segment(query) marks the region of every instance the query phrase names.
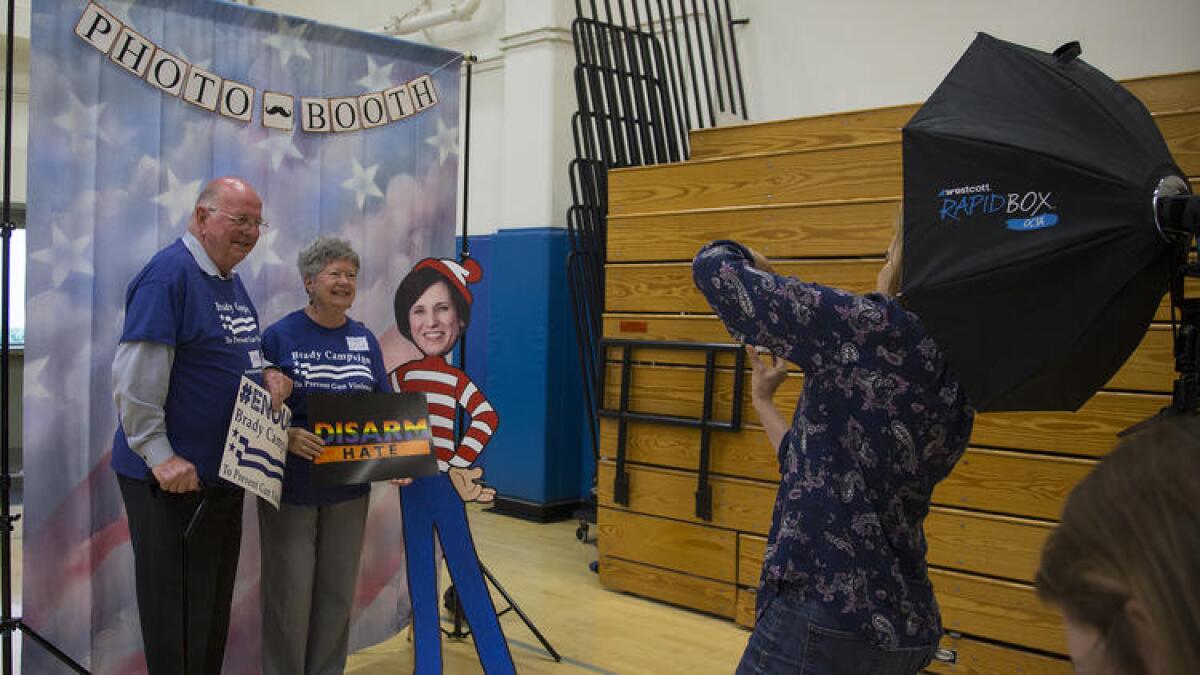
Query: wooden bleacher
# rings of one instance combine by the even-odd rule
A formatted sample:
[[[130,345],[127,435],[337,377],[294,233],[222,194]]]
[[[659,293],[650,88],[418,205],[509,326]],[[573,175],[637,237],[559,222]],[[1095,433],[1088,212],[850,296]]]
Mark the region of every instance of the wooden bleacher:
[[[714,238],[735,238],[765,253],[780,272],[856,291],[872,290],[901,196],[900,128],[919,106],[912,105],[692,132],[693,159],[685,163],[614,171],[610,175],[604,336],[645,340],[729,342],[729,337],[691,283],[690,260],[701,245]],[[955,655],[956,664],[934,663],[932,671],[960,673],[1069,673],[1064,635],[1058,613],[1037,601],[1031,583],[1042,543],[1053,528],[1067,493],[1114,444],[1117,432],[1153,414],[1168,403],[1174,364],[1166,304],[1136,352],[1107,386],[1076,413],[991,413],[978,415],[970,447],[952,475],[938,487],[926,526],[931,574],[948,632],[942,646]],[[752,624],[754,595],[779,474],[776,461],[746,395],[740,433],[712,432],[712,520],[704,521],[694,515],[700,431],[639,421],[629,424],[625,451],[631,489],[628,507],[613,503],[617,434],[615,420],[602,420],[599,477],[600,579],[605,586]],[[644,348],[634,351],[630,410],[699,417],[702,404],[703,353]],[[1151,109],[1176,159],[1196,187],[1200,182],[1200,71],[1131,80],[1123,83]],[[727,411],[732,397],[732,356],[719,357],[713,409]],[[617,408],[621,366],[614,350],[608,356],[604,407]],[[802,375],[796,370],[780,389],[775,402],[788,418],[801,390]]]

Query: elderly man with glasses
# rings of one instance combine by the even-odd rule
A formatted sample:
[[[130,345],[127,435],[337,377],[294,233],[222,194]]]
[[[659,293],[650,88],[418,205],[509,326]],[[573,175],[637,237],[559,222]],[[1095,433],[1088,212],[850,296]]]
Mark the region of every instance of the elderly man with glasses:
[[[223,659],[240,544],[243,491],[217,477],[225,438],[242,375],[262,382],[269,389],[275,409],[291,393],[291,380],[263,360],[257,312],[234,268],[252,251],[264,226],[261,199],[247,182],[234,176],[213,179],[198,198],[185,235],[157,253],[128,285],[123,332],[112,368],[113,392],[119,419],[111,456],[126,508],[135,561],[136,588],[148,673],[179,673],[183,668],[183,630],[187,628],[187,673],[220,673]],[[187,551],[187,617],[183,617],[183,535],[202,500],[206,503],[196,522]]]

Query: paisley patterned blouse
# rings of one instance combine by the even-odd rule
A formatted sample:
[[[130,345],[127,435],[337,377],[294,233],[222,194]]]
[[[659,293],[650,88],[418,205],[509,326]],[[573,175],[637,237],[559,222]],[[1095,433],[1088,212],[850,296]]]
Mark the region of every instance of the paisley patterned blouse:
[[[856,632],[884,649],[935,645],[941,634],[940,616],[927,573],[923,524],[935,484],[946,476],[967,447],[975,413],[942,353],[916,316],[906,311],[897,300],[880,294],[859,295],[754,269],[748,250],[733,242],[719,241],[702,248],[693,261],[694,281],[735,339],[763,347],[799,366],[805,373],[803,394],[778,451],[782,477],[776,500],[757,601],[759,613],[778,594],[785,591],[838,620],[831,628]]]

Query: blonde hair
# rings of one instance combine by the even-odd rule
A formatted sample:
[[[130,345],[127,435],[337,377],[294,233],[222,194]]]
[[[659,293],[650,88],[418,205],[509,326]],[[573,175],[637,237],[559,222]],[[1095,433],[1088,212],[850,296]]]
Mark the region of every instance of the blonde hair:
[[[889,267],[890,276],[886,278],[886,286],[876,289],[891,297],[898,298],[901,292],[903,277],[902,273],[903,245],[904,235],[903,204],[901,203],[897,210],[894,221],[893,236],[886,253],[885,266]]]
[[[887,288],[882,289],[888,296],[898,297],[901,291],[903,278],[902,272],[903,248],[903,226],[902,219],[897,222],[892,241],[889,245],[887,259],[891,261],[892,271],[891,275],[887,282]]]
[[[1145,649],[1158,649],[1161,660],[1173,675],[1200,673],[1200,544],[1200,416],[1190,415],[1162,419],[1120,443],[1071,493],[1064,508],[1061,524],[1046,541],[1034,583],[1041,600],[1058,606],[1073,619],[1099,630],[1105,657],[1123,673],[1146,673]],[[1144,610],[1156,639],[1155,645],[1141,645],[1129,611],[1131,600]]]

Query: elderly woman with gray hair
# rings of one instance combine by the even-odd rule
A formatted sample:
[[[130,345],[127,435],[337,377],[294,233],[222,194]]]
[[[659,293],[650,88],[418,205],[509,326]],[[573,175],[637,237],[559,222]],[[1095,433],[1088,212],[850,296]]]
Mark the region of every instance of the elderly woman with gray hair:
[[[369,329],[346,315],[355,298],[360,259],[345,240],[321,236],[298,255],[298,266],[310,303],[267,328],[263,335],[263,355],[293,379],[295,387],[286,402],[293,413],[280,509],[260,500],[258,507],[261,542],[262,654],[264,674],[311,675],[342,672],[346,662],[351,611],[368,507],[369,485],[313,486],[309,480],[312,461],[321,454],[322,440],[309,429],[307,402],[308,393],[356,393],[390,390],[379,343]]]

